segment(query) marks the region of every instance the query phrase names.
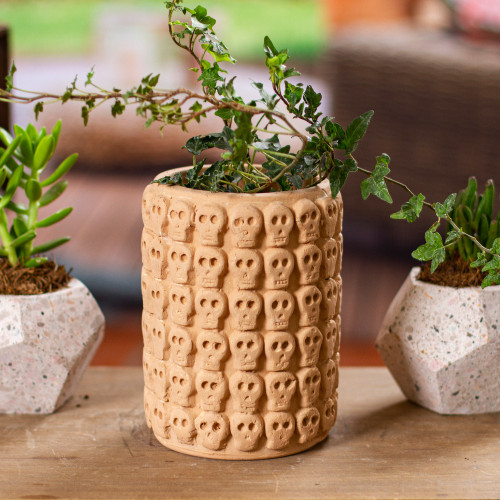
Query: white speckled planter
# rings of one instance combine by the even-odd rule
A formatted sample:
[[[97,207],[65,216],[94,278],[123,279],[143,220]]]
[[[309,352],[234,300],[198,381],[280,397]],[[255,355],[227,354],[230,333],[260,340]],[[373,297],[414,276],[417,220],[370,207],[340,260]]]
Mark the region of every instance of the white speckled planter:
[[[0,413],[48,414],[53,412],[67,401],[78,385],[83,374],[104,336],[104,317],[94,298],[83,284],[76,279],[72,279],[66,288],[51,293],[40,295],[0,295]]]
[[[435,285],[416,280],[420,269],[414,267],[388,309],[377,338],[377,350],[405,395],[410,400],[436,412],[444,414],[474,414],[500,411],[500,286],[489,287],[483,290],[479,287],[455,288]]]

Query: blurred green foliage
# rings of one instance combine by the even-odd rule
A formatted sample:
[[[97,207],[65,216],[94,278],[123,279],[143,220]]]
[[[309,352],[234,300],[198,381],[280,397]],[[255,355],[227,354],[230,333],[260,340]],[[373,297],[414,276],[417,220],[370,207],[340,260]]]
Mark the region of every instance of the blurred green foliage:
[[[94,46],[93,39],[93,26],[101,8],[105,6],[116,6],[116,9],[136,7],[163,14],[165,8],[161,0],[4,0],[0,2],[0,24],[8,24],[11,29],[11,50],[14,56],[21,55],[76,55],[88,53]],[[203,3],[220,19],[217,28],[227,42],[233,54],[239,59],[261,59],[263,38],[268,32],[273,32],[273,38],[279,46],[286,45],[295,58],[306,58],[316,55],[326,41],[326,27],[323,23],[320,3],[315,0],[249,0],[245,1],[229,0],[207,0]]]

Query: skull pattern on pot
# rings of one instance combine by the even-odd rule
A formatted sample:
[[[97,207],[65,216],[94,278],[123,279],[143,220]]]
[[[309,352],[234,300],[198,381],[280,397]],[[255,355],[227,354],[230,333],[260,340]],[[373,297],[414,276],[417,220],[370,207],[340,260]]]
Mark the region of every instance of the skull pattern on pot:
[[[294,218],[293,214],[289,208],[279,202],[274,202],[266,206],[264,210],[264,220],[268,246],[279,247],[285,246],[288,244],[290,234],[294,225]]]
[[[236,370],[255,370],[258,364],[258,360],[263,351],[264,343],[261,336],[258,332],[246,331],[237,331],[231,334],[230,343],[230,348]]]
[[[230,215],[230,227],[236,241],[236,245],[240,248],[252,248],[256,247],[258,238],[263,226],[263,218],[259,209],[252,205],[242,205],[244,204],[234,207]]]
[[[263,271],[262,257],[258,251],[246,249],[236,249],[230,253],[229,265],[231,273],[234,278],[236,287],[241,290],[256,289],[259,276]]]
[[[342,206],[340,198],[332,200],[323,187],[316,186],[300,192],[258,194],[212,193],[155,183],[146,188],[143,203],[144,229],[141,240],[143,270],[141,275],[144,309],[142,322],[144,345],[143,367],[145,376],[144,407],[147,424],[161,443],[177,451],[211,458],[250,459],[282,456],[309,448],[326,437],[336,418],[339,355],[342,237],[340,233]]]
[[[266,278],[266,288],[271,289],[286,289],[289,285],[289,281],[295,264],[293,254],[288,250],[280,248],[269,248],[264,253],[264,258]]]
[[[194,210],[193,205],[190,201],[182,199],[173,199],[170,204],[168,210],[168,233],[169,237],[176,241],[182,242],[186,242],[190,239],[190,234],[194,221]]]
[[[220,205],[210,203],[212,204],[203,204],[197,208],[195,219],[196,228],[200,235],[201,242],[203,245],[214,246],[219,246],[227,220],[226,212]]]

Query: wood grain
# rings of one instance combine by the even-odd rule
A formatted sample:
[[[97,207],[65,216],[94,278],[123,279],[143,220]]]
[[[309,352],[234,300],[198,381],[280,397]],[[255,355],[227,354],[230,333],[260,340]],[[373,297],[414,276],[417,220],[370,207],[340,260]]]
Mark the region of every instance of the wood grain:
[[[138,368],[90,368],[76,396],[56,414],[48,416],[0,416],[0,497],[48,498],[325,498],[494,498],[500,494],[500,414],[472,416],[441,416],[406,402],[385,368],[345,368],[341,370],[339,418],[327,441],[301,454],[272,460],[252,462],[228,462],[197,458],[170,451],[159,445],[145,425],[142,406],[142,374]]]

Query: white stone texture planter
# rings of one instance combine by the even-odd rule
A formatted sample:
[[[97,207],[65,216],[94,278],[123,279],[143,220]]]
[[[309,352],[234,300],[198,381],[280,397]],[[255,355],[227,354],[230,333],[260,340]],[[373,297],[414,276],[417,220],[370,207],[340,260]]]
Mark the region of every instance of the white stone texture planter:
[[[379,353],[395,379],[408,399],[436,412],[444,414],[474,414],[500,411],[500,286],[489,287],[483,290],[479,287],[455,288],[435,285],[416,280],[420,269],[414,267],[388,309],[377,338],[376,345]]]
[[[48,414],[53,412],[67,401],[77,388],[83,374],[104,336],[104,317],[99,307],[87,288],[78,280],[73,278],[66,287],[55,292],[39,295],[0,295],[0,413]]]
[[[286,193],[244,194],[212,193],[175,186],[152,184],[146,188],[143,200],[144,231],[142,240],[143,270],[142,274],[145,395],[146,420],[159,441],[169,448],[192,455],[226,459],[254,459],[278,457],[302,451],[325,439],[336,418],[340,327],[342,233],[342,197],[332,200],[328,185]]]

